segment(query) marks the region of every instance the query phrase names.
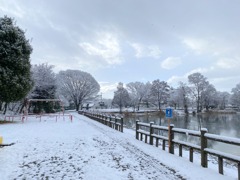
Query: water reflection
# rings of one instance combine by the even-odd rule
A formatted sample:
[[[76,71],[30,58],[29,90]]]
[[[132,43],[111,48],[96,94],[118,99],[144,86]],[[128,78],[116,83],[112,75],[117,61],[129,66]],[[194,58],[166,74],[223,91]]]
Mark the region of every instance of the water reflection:
[[[193,130],[200,131],[201,128],[207,128],[209,133],[225,136],[231,137],[240,138],[240,129],[239,131],[240,123],[240,114],[202,114],[204,115],[188,116],[176,116],[171,119],[171,124],[174,124],[175,127]],[[138,120],[148,123],[150,122],[154,122],[154,124],[162,126],[168,126],[168,120],[164,116],[158,115],[153,115],[145,113],[143,114],[138,114],[128,117],[124,117],[124,122],[127,127],[135,129],[135,121]],[[240,155],[240,147],[232,145],[228,145],[223,143],[210,141],[208,143],[208,147],[225,152],[232,153],[236,155]],[[199,138],[191,136],[185,135],[177,135],[176,133],[175,137],[180,140],[191,142],[195,144],[200,144]],[[157,133],[161,134],[164,132],[159,132]]]

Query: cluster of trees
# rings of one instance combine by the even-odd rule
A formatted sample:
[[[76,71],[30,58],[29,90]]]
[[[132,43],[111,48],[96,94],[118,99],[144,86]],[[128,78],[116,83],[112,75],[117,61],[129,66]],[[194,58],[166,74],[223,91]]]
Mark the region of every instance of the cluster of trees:
[[[100,89],[100,86],[96,80],[88,73],[83,71],[77,70],[71,70],[61,71],[57,74],[53,72],[53,66],[46,63],[42,63],[44,64],[34,65],[31,69],[31,77],[33,84],[31,89],[26,96],[22,96],[18,104],[21,106],[18,110],[21,111],[27,99],[54,99],[60,97],[69,103],[73,103],[76,110],[79,110],[82,104],[87,101],[91,101],[95,99]],[[32,102],[31,107],[34,113],[46,112],[48,113],[53,112],[57,109],[60,108],[60,104],[55,103],[45,101],[47,102]],[[13,103],[1,101],[8,105],[12,106]],[[15,102],[17,99],[11,102]]]
[[[77,111],[84,101],[91,100],[96,97],[100,89],[100,87],[98,83],[89,73],[78,70],[72,70],[60,71],[57,75],[53,71],[53,66],[46,63],[44,64],[35,65],[31,67],[30,61],[30,57],[32,50],[29,40],[26,39],[24,31],[21,30],[11,18],[5,16],[0,19],[0,85],[0,109],[5,114],[7,107],[20,113],[28,99],[52,99],[57,98],[60,96],[65,97],[69,102],[73,102]],[[49,112],[53,111],[54,107],[50,102],[36,102],[32,104],[34,108],[33,111],[38,113],[42,111]]]
[[[157,106],[160,111],[162,105],[171,106],[177,108],[184,108],[185,113],[188,113],[188,107],[195,108],[197,112],[201,112],[204,109],[209,110],[209,108],[214,108],[225,109],[228,104],[238,107],[240,106],[240,83],[236,85],[236,87],[232,89],[232,94],[227,92],[223,92],[217,91],[215,87],[200,73],[194,73],[188,76],[188,84],[179,81],[179,86],[176,88],[170,87],[165,81],[161,81],[158,79],[151,82],[144,83],[142,82],[129,82],[124,88],[122,83],[119,83],[117,90],[114,94],[114,97],[112,103],[120,108],[120,112],[122,111],[122,107],[133,107],[135,111],[135,109],[139,110],[140,105],[147,107],[151,105]]]
[[[69,103],[73,103],[75,108],[78,110],[80,109],[83,102],[95,100],[100,89],[100,86],[96,80],[88,73],[83,71],[77,70],[71,70],[61,71],[57,74],[53,72],[53,66],[46,63],[42,63],[44,64],[34,65],[31,69],[31,80],[33,83],[31,90],[26,95],[22,97],[18,103],[20,107],[17,107],[18,111],[21,111],[26,102],[27,99],[54,99],[60,97]],[[45,101],[47,102],[32,102],[31,107],[34,113],[47,112],[47,113],[54,112],[58,108],[60,108],[60,105],[56,103]],[[9,102],[1,101],[1,102],[10,107],[19,99],[14,100]]]

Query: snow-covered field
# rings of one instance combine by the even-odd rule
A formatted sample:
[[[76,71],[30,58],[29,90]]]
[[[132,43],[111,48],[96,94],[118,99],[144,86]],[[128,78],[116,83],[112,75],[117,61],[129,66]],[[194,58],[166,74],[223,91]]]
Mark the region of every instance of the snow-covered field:
[[[124,133],[119,132],[83,116],[73,112],[73,123],[68,119],[55,121],[55,118],[46,117],[40,121],[34,117],[29,117],[27,122],[23,123],[8,124],[0,125],[0,136],[3,136],[4,143],[11,143],[15,141],[16,145],[0,148],[0,180],[25,179],[72,179],[101,180],[134,179],[138,180],[155,179],[228,179],[237,179],[237,171],[235,174],[227,173],[227,175],[222,175],[218,174],[217,169],[203,168],[198,164],[189,162],[186,158],[181,158],[176,155],[172,155],[158,148],[149,145],[135,139],[135,136],[132,130],[124,129]]]

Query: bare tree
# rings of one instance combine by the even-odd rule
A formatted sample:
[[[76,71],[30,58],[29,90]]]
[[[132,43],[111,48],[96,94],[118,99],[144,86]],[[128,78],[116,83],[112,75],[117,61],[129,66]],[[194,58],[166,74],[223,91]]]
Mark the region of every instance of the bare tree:
[[[128,105],[130,101],[130,98],[127,90],[123,87],[123,83],[119,83],[117,87],[117,91],[114,92],[114,97],[112,103],[113,105],[117,105],[119,107],[120,111],[120,113],[122,113],[122,109],[123,107]]]
[[[175,89],[171,89],[170,98],[169,102],[176,107],[176,106],[184,108],[185,115],[186,114],[188,114],[188,109],[189,99],[190,89],[185,83],[181,82],[179,82],[179,86]]]
[[[185,83],[181,82],[179,82],[179,86],[178,90],[179,88],[179,93],[181,97],[184,108],[184,111],[187,115],[188,113],[188,99],[189,99],[188,97],[190,93],[190,89]]]
[[[171,87],[170,90],[168,102],[169,105],[174,107],[176,110],[177,106],[179,109],[179,107],[183,107],[182,102],[182,98],[180,92],[181,91],[177,88],[178,89],[175,89]]]
[[[188,76],[189,85],[190,84],[194,86],[191,87],[191,91],[196,99],[197,105],[197,112],[200,112],[202,108],[200,105],[202,98],[201,100],[201,95],[205,90],[209,84],[209,83],[203,75],[199,73],[194,73]]]
[[[214,99],[216,99],[217,92],[215,88],[212,84],[208,84],[205,90],[203,91],[201,97],[202,95],[201,101],[202,99],[202,105],[206,108],[207,112],[209,110],[209,106],[214,104]]]
[[[137,110],[139,110],[140,104],[141,104],[143,100],[146,96],[148,92],[148,85],[141,82],[131,82],[126,85],[127,87],[127,89],[134,105],[136,104],[137,106]]]
[[[78,70],[68,70],[64,71],[60,71],[58,75],[57,76],[57,80],[59,91],[62,95],[66,97],[66,99],[71,99],[74,103],[76,107],[77,112],[84,101],[88,101],[91,100],[96,97],[96,96],[100,89],[100,86],[97,81],[93,78],[91,74]]]
[[[229,92],[218,92],[220,91],[216,92],[216,99],[214,99],[214,104],[215,106],[220,108],[221,109],[225,109],[227,104],[228,104],[229,101],[231,96]]]
[[[151,91],[151,95],[157,99],[157,104],[158,102],[159,111],[161,108],[161,104],[162,102],[165,103],[167,102],[167,98],[169,97],[169,93],[170,87],[167,83],[168,82],[162,81],[159,80],[159,79],[152,81]]]
[[[149,108],[151,101],[152,103],[154,99],[153,98],[151,94],[151,90],[152,84],[149,82],[148,81],[145,85],[145,95],[143,99],[143,102],[145,102],[148,109],[148,106]]]
[[[232,91],[233,95],[232,93],[232,99],[231,97],[232,104],[239,107],[240,105],[240,83],[236,85],[237,86],[233,88]]]

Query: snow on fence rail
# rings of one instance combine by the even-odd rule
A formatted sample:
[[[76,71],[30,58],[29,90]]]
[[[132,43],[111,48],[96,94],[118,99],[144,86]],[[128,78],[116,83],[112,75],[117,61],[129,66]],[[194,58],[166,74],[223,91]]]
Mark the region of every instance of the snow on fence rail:
[[[57,122],[59,118],[60,119],[62,117],[64,121],[66,116],[67,117],[68,117],[71,122],[73,121],[73,116],[70,114],[38,114],[38,115],[34,115],[35,116],[38,118],[39,118],[39,119],[41,123],[41,118],[44,117],[56,118],[55,119],[56,123]],[[33,115],[27,115],[29,116],[27,116],[25,117],[31,116]],[[27,121],[27,118],[26,119]]]
[[[4,121],[8,121],[6,120],[11,121],[12,121],[12,122],[17,119],[20,119],[18,120],[22,121],[24,117],[24,115],[5,115],[4,117]]]
[[[16,120],[18,120],[22,121],[23,124],[25,120],[26,122],[28,118],[28,117],[35,116],[38,118],[39,118],[39,119],[41,123],[41,119],[43,116],[47,117],[45,116],[50,117],[54,117],[56,119],[56,123],[57,121],[60,117],[62,117],[64,121],[66,116],[67,117],[68,117],[72,123],[73,118],[71,114],[38,114],[36,115],[8,115],[4,116],[4,121],[12,121],[12,122]]]
[[[123,132],[123,118],[121,117],[114,116],[106,114],[94,112],[92,111],[79,111],[78,113],[88,117],[97,121],[114,129],[118,131]]]
[[[208,154],[215,155],[218,159],[218,170],[220,174],[223,174],[223,159],[229,160],[237,163],[238,173],[238,180],[240,180],[240,156],[238,156],[208,148],[207,144],[208,140],[216,141],[233,145],[240,146],[240,139],[222,136],[208,133],[206,128],[202,128],[200,132],[198,131],[191,130],[178,128],[174,128],[174,125],[171,123],[169,127],[163,126],[154,125],[152,121],[151,124],[139,122],[137,119],[136,124],[136,139],[143,141],[143,135],[144,137],[145,143],[149,143],[150,145],[154,145],[154,138],[156,143],[155,144],[157,148],[160,140],[162,140],[162,149],[165,150],[166,142],[168,142],[168,152],[174,155],[174,146],[176,143],[179,147],[179,156],[182,156],[182,147],[186,147],[189,148],[189,160],[193,163],[193,154],[194,150],[199,151],[201,155],[201,166],[207,169],[208,165]],[[174,133],[184,134],[186,135],[198,137],[201,145],[197,145],[189,142],[174,139]],[[162,136],[155,132],[159,132],[160,130],[167,132],[168,136]],[[140,140],[139,138],[140,135]]]

